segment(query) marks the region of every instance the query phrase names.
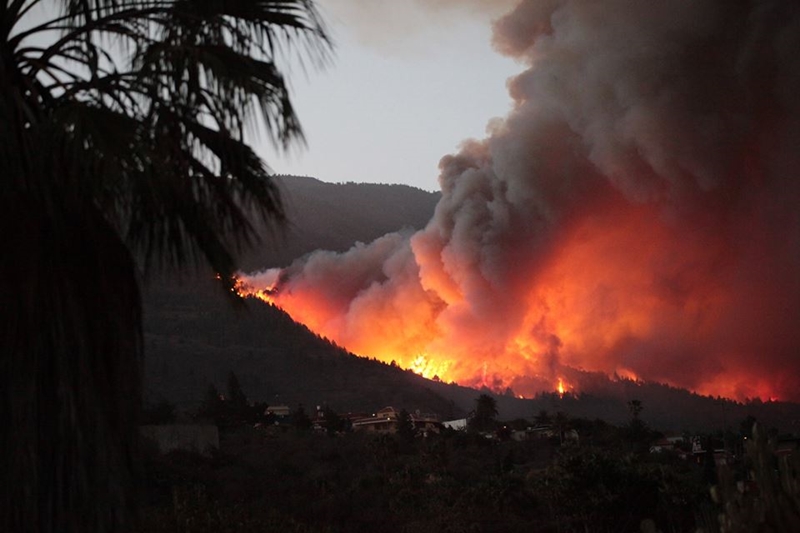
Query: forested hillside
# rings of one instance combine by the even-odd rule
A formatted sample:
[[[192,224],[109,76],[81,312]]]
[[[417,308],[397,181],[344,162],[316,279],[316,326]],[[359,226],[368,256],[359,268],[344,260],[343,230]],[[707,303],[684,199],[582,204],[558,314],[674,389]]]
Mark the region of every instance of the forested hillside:
[[[317,249],[340,251],[348,249],[356,242],[369,242],[387,233],[407,228],[418,229],[424,227],[431,218],[440,194],[426,191],[405,185],[350,183],[338,184],[326,183],[310,177],[282,176],[277,178],[287,212],[288,223],[284,229],[278,232],[262,231],[263,241],[245,254],[242,259],[242,270],[249,271],[288,265],[293,260]]]
[[[407,371],[353,355],[319,337],[280,310],[257,301],[249,301],[237,310],[230,299],[215,286],[209,272],[183,276],[181,280],[152,279],[145,292],[146,390],[148,401],[166,399],[184,409],[192,409],[200,402],[211,383],[222,389],[229,372],[235,372],[249,398],[273,404],[317,406],[325,403],[340,411],[369,411],[388,405],[435,412],[446,418],[466,415],[479,392],[459,385],[428,381]],[[438,195],[405,186],[362,184],[327,184],[311,178],[283,177],[282,183],[291,221],[283,248],[274,240],[253,250],[244,267],[254,269],[290,263],[293,259],[320,248],[344,251],[357,241],[367,241],[403,227],[420,228],[431,217]],[[534,399],[516,399],[511,391],[497,397],[501,418],[531,418],[541,410],[566,413],[573,417],[598,418],[614,423],[623,423],[629,418],[628,401],[635,399],[644,404],[643,419],[654,427],[676,431],[718,428],[736,428],[745,417],[753,416],[768,425],[790,430],[800,421],[800,406],[775,402],[742,404],[719,398],[703,397],[665,385],[610,379],[602,374],[574,371],[565,377],[577,386],[578,394],[545,393]]]
[[[319,337],[278,309],[257,300],[249,300],[237,307],[209,280],[186,279],[181,282],[153,282],[146,295],[145,340],[146,345],[145,372],[146,394],[148,401],[166,400],[185,410],[194,410],[211,384],[223,389],[229,372],[235,372],[250,400],[278,404],[315,406],[325,404],[339,411],[370,411],[385,405],[395,405],[436,412],[446,416],[462,416],[464,412],[430,390],[428,381],[412,373],[375,361],[357,357]]]
[[[250,399],[271,403],[318,405],[326,402],[338,410],[369,410],[386,405],[396,405],[438,412],[444,416],[461,416],[464,412],[428,390],[427,381],[411,373],[373,361],[356,357],[320,338],[279,310],[254,300],[238,309],[213,283],[211,273],[201,269],[178,277],[158,276],[148,282],[145,294],[145,380],[147,401],[166,399],[184,409],[192,409],[202,398],[210,384],[221,386],[231,370],[237,374]],[[358,241],[370,241],[389,232],[405,228],[421,228],[431,217],[439,195],[404,185],[363,184],[329,184],[312,178],[283,176],[279,180],[289,222],[281,236],[263,229],[264,242],[248,252],[242,262],[243,269],[252,270],[288,264],[294,259],[317,249],[345,250]]]
[[[152,283],[146,295],[145,339],[146,343],[146,392],[148,401],[167,400],[185,411],[195,409],[211,383],[223,391],[229,371],[237,375],[247,396],[252,400],[278,404],[315,406],[325,404],[342,412],[372,411],[386,405],[436,412],[444,418],[461,417],[470,410],[481,391],[456,385],[426,380],[410,372],[373,360],[357,357],[319,337],[278,309],[257,300],[248,300],[238,308],[209,280],[197,279],[170,283],[162,281]],[[787,432],[800,417],[800,405],[775,402],[738,403],[723,399],[698,396],[687,391],[659,384],[610,379],[603,375],[575,372],[571,379],[584,381],[586,388],[576,394],[544,393],[533,399],[521,399],[508,395],[496,395],[502,419],[532,418],[541,411],[562,412],[572,417],[599,418],[612,423],[625,423],[630,417],[628,402],[636,398],[643,406],[642,418],[653,427],[673,431],[737,428],[748,415]]]

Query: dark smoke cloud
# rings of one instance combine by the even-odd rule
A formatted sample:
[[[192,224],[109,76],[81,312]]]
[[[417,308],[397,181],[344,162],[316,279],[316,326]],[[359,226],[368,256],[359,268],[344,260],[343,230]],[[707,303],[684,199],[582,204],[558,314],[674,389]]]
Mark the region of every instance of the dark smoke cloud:
[[[670,2],[527,0],[494,23],[496,49],[527,64],[527,69],[508,83],[515,108],[504,120],[491,123],[486,140],[465,142],[459,153],[442,158],[440,180],[443,197],[426,229],[409,238],[395,234],[338,256],[321,251],[284,271],[285,291],[307,291],[333,309],[325,324],[342,328],[341,340],[357,337],[359,325],[394,312],[420,318],[412,346],[430,354],[449,354],[449,371],[465,382],[496,383],[496,376],[514,375],[517,382],[555,374],[562,365],[607,372],[630,371],[640,377],[737,397],[771,395],[800,401],[800,212],[796,205],[800,195],[800,6],[790,1],[743,2],[680,0]]]

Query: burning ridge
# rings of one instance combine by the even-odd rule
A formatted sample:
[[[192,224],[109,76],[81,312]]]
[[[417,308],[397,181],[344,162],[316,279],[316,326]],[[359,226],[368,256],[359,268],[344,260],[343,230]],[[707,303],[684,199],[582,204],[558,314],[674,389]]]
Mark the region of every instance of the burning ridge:
[[[526,69],[507,83],[514,108],[506,118],[490,122],[486,139],[465,141],[459,152],[440,161],[441,200],[426,228],[414,234],[393,233],[340,254],[320,250],[282,269],[241,276],[239,290],[279,305],[296,319],[353,352],[395,362],[427,376],[527,395],[564,386],[564,369],[571,368],[668,383],[703,393],[739,399],[754,397],[800,400],[800,212],[796,205],[800,195],[800,55],[800,11],[791,1],[752,2],[611,0],[600,2],[527,0],[494,23],[496,49],[521,61]]]

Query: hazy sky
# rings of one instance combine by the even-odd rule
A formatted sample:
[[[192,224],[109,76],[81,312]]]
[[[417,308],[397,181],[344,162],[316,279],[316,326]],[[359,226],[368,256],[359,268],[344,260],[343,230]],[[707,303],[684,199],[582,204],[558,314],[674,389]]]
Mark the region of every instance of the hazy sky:
[[[409,0],[327,0],[319,3],[335,42],[335,54],[331,65],[321,71],[297,69],[290,73],[296,107],[306,134],[308,147],[277,154],[263,142],[257,147],[274,172],[313,176],[328,182],[366,182],[405,183],[429,190],[438,190],[438,163],[441,157],[454,152],[462,141],[468,138],[483,138],[486,125],[491,118],[506,115],[511,101],[506,91],[506,79],[523,68],[494,51],[491,44],[491,21],[503,12],[508,3],[468,0],[460,2]]]

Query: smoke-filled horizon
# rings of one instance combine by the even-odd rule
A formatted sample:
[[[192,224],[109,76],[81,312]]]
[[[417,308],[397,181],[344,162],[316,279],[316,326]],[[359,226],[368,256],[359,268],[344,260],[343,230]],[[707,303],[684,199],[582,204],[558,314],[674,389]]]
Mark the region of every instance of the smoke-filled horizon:
[[[501,16],[516,4],[516,0],[437,0],[433,2],[429,0],[407,0],[400,2],[393,0],[371,0],[367,2],[359,0],[328,0],[323,7],[331,17],[342,20],[353,33],[358,42],[367,47],[389,55],[398,55],[430,52],[430,42],[419,42],[421,36],[435,41],[437,32],[441,33],[444,28],[460,24],[468,20],[483,21]]]
[[[494,23],[494,45],[503,53],[525,63],[527,69],[508,83],[513,109],[506,118],[492,122],[485,140],[465,142],[459,152],[441,159],[439,181],[443,196],[428,227],[415,234],[391,234],[342,254],[319,251],[282,269],[244,277],[252,287],[277,289],[269,297],[298,320],[358,354],[392,361],[428,376],[528,395],[555,385],[566,367],[659,381],[712,395],[800,400],[800,213],[797,208],[800,128],[800,9],[791,1],[741,2],[678,0],[671,2],[526,0]]]

